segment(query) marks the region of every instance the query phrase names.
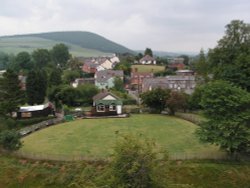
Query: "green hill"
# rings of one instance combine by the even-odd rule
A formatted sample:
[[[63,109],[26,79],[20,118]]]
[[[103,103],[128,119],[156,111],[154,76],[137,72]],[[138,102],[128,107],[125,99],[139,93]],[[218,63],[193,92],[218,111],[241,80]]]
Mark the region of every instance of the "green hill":
[[[121,45],[111,41],[99,35],[88,32],[72,31],[70,32],[55,32],[35,34],[19,35],[0,37],[0,51],[11,52],[15,53],[15,51],[19,51],[18,48],[22,48],[24,50],[28,51],[37,47],[42,48],[49,48],[55,44],[60,42],[68,45],[71,51],[76,52],[77,55],[83,51],[89,51],[89,53],[99,53],[104,54],[103,53],[133,53],[133,51]]]

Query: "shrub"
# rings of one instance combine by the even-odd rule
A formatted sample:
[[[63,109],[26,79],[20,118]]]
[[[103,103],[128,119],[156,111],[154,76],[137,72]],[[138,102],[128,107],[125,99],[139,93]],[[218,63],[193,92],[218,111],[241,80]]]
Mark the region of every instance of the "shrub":
[[[140,188],[147,187],[166,187],[166,174],[164,173],[166,169],[166,164],[167,154],[156,151],[156,147],[155,143],[147,139],[138,139],[138,137],[132,136],[123,136],[121,140],[117,144],[114,149],[114,155],[110,165],[111,178],[109,178],[111,187],[125,187],[123,188],[132,187]]]
[[[0,133],[0,145],[5,149],[10,151],[19,150],[17,149],[21,148],[22,144],[20,140],[20,135],[16,131],[10,130],[5,130]]]

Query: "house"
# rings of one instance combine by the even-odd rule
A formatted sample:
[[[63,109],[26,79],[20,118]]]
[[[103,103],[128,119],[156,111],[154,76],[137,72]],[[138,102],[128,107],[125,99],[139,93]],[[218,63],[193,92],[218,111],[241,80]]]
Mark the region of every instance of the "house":
[[[168,68],[175,70],[183,70],[185,67],[186,66],[182,63],[169,63],[168,66]]]
[[[186,93],[189,94],[193,93],[194,90],[196,85],[195,77],[193,76],[180,76],[174,75],[176,76],[171,76],[152,78],[147,78],[143,80],[142,87],[142,92],[150,91],[153,89],[157,88],[168,89],[176,91],[181,91]]]
[[[105,68],[100,65],[95,59],[91,59],[91,58],[89,59],[85,59],[84,63],[82,67],[83,72],[90,73],[94,73],[101,70],[105,70]]]
[[[149,55],[147,55],[145,56],[139,60],[140,65],[141,64],[146,64],[144,65],[150,64],[154,64],[155,66],[156,62],[155,58],[154,58]]]
[[[130,85],[131,89],[138,90],[140,92],[141,92],[141,88],[143,80],[146,78],[153,78],[154,76],[153,71],[149,72],[138,72],[137,68],[135,68],[131,73]]]
[[[105,115],[117,115],[122,114],[122,100],[120,99],[116,96],[110,92],[104,91],[98,94],[93,97],[93,111],[92,109],[93,114],[100,116]]]
[[[116,77],[121,78],[119,79],[124,80],[124,74],[122,70],[104,70],[96,72],[94,78],[95,76],[95,85],[100,89],[105,89],[114,87],[114,81]]]
[[[113,69],[114,68],[116,64],[120,62],[119,58],[115,56],[111,56],[113,57],[107,57],[89,58],[81,59],[84,63],[82,67],[82,70],[87,73],[94,73],[98,71],[109,69]]]
[[[53,104],[51,103],[47,103],[47,104],[31,106],[20,107],[20,108],[16,114],[16,117],[19,118],[25,118],[42,117],[47,117],[49,115],[54,115],[55,110]]]
[[[193,70],[189,70],[186,69],[182,70],[178,70],[176,71],[176,75],[181,76],[190,76],[194,75],[194,71]]]
[[[72,87],[77,88],[79,85],[92,84],[94,85],[95,83],[95,79],[93,78],[79,78],[75,79],[75,81],[71,83]]]
[[[114,67],[114,65],[109,59],[105,58],[101,58],[97,59],[99,65],[103,67],[105,69],[113,69]]]

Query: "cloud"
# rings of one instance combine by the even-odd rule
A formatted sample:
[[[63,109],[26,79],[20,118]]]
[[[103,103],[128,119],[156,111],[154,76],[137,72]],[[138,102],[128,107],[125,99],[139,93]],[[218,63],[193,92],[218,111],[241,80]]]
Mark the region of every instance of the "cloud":
[[[244,20],[244,22],[249,22],[250,18],[249,9],[250,11],[250,2],[247,0],[198,0],[185,0],[181,1],[171,0],[132,0],[79,0],[15,0],[2,0],[0,8],[0,24],[1,26],[0,35],[6,35],[37,32],[78,30],[94,32],[118,43],[120,43],[132,49],[144,49],[149,46],[154,50],[179,51],[199,51],[200,48],[213,48],[218,40],[223,36],[224,30],[224,26],[234,19]]]

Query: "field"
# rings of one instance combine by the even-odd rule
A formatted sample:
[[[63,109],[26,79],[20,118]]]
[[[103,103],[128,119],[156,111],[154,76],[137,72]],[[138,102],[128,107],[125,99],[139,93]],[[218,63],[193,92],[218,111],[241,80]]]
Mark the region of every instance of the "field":
[[[22,152],[29,153],[39,153],[51,155],[77,155],[89,157],[103,158],[112,154],[113,148],[120,134],[141,134],[148,138],[155,140],[159,147],[166,149],[171,153],[180,153],[184,152],[188,153],[193,152],[218,152],[218,148],[214,146],[210,145],[201,144],[198,140],[194,133],[197,126],[187,121],[173,117],[171,117],[160,115],[134,115],[128,118],[116,119],[117,118],[109,119],[84,119],[66,123],[47,128],[34,133],[24,138],[23,139],[24,145],[21,150]]]
[[[36,49],[41,48],[48,49],[52,49],[52,47],[56,44],[61,43],[58,41],[49,40],[35,37],[21,37],[19,38],[0,38],[0,51],[11,54],[11,53],[16,54],[23,51],[26,51],[30,53]],[[78,56],[91,57],[107,55],[108,53],[101,52],[101,51],[83,48],[77,45],[75,45],[63,42],[65,44],[69,47],[69,49],[70,53],[74,56]]]
[[[138,72],[151,72],[153,70],[154,73],[162,71],[166,70],[165,69],[165,68],[164,66],[156,65],[132,65],[132,67],[133,71],[136,67],[138,70]]]

